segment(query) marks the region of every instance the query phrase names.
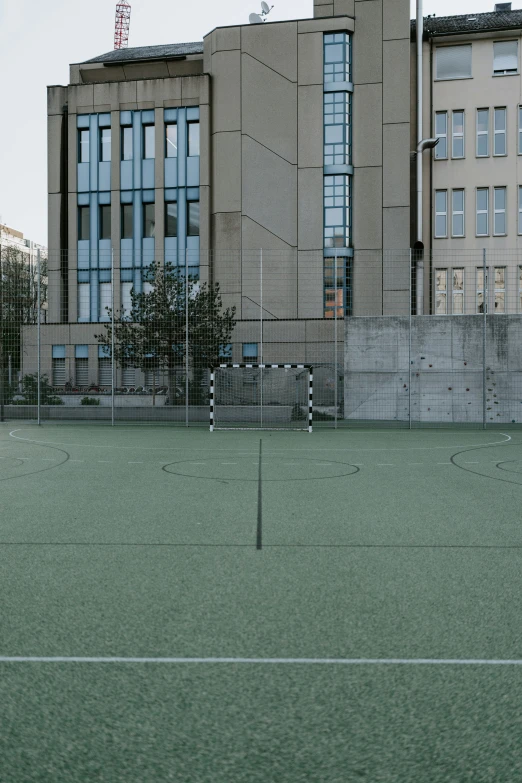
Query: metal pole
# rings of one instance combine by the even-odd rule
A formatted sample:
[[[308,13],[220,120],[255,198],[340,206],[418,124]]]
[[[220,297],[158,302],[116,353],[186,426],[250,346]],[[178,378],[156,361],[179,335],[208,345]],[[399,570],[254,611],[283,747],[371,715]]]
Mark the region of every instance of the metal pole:
[[[263,262],[263,251],[261,248],[260,253],[260,358],[260,414],[260,425],[263,426],[263,336]]]
[[[114,418],[115,408],[115,315],[114,311],[115,295],[114,290],[115,286],[114,263],[114,250],[112,247],[111,252],[111,427],[115,424]]]
[[[416,157],[416,188],[417,192],[416,219],[416,225],[417,243],[423,243],[423,148],[419,149],[419,145],[423,139],[423,4],[422,0],[416,0],[416,40],[417,88],[416,92],[417,132]],[[416,314],[421,315],[424,310],[424,260],[423,255],[420,251],[416,260],[417,275],[416,288]]]
[[[486,351],[487,329],[488,290],[487,283],[486,249],[484,247],[483,252],[483,429],[486,429],[487,390],[486,365]]]
[[[189,301],[188,288],[189,284],[188,275],[188,250],[185,248],[185,329],[186,333],[185,340],[185,424],[187,428],[189,425],[189,316],[188,305]]]
[[[2,255],[2,247],[0,244],[0,421],[4,422],[4,344],[3,346],[4,338],[4,333],[3,326],[4,322],[3,301],[3,278]]]
[[[37,421],[38,425],[41,425],[41,253],[38,248],[37,255]]]
[[[409,329],[408,352],[408,394],[409,416],[409,429],[412,430],[411,403],[411,387],[412,373],[411,368],[412,362],[411,358],[412,348],[412,273],[413,269],[412,264],[412,252],[410,248],[409,257],[409,267],[410,265],[409,274]]]
[[[338,360],[337,345],[338,335],[337,312],[337,252],[335,249],[334,264],[334,428],[337,429],[338,394]]]

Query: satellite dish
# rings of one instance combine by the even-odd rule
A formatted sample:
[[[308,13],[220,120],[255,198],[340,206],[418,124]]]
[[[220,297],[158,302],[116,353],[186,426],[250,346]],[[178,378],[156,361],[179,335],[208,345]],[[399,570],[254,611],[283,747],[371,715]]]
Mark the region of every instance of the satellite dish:
[[[263,22],[261,16],[255,13],[251,13],[249,16],[249,23],[252,24],[262,24]]]
[[[262,0],[261,5],[262,10],[265,15],[267,15],[270,11],[271,10],[267,3],[263,0]]]

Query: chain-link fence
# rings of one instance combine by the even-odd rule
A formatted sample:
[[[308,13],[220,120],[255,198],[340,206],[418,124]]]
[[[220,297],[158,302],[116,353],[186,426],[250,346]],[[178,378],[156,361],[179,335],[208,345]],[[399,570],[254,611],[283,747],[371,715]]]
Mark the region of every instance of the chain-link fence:
[[[107,250],[51,253],[31,263],[0,247],[0,419],[102,421],[110,424],[157,422],[209,426],[210,370],[222,364],[235,365],[221,402],[237,413],[238,422],[291,425],[307,417],[307,388],[293,364],[313,368],[313,426],[421,426],[514,424],[522,421],[522,251],[477,251],[415,255],[410,250],[389,252],[359,251],[355,253],[289,250],[144,252],[118,252]],[[263,381],[263,365],[279,365],[268,375]]]

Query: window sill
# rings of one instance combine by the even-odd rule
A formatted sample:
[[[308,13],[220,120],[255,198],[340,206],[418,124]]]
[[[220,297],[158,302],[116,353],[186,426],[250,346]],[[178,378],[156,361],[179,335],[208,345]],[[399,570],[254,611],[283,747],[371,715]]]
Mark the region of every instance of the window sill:
[[[456,81],[459,80],[469,80],[474,78],[471,76],[457,76],[455,77],[439,78],[435,78],[434,81],[435,82]]]
[[[519,76],[521,72],[517,71],[516,72],[504,73],[493,73],[492,76],[494,78],[500,78],[512,76]]]

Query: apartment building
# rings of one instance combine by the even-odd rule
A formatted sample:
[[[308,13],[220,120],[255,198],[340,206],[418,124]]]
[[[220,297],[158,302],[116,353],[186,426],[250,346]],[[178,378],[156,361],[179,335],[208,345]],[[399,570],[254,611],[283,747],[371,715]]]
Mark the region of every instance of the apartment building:
[[[424,244],[433,254],[431,278],[425,280],[424,312],[439,314],[483,313],[485,288],[488,313],[522,312],[522,87],[520,63],[522,10],[511,10],[510,3],[501,3],[490,13],[424,18],[423,72],[424,112],[423,118],[425,134],[439,138],[437,146],[424,160]],[[486,255],[486,286],[484,282],[483,251]]]

